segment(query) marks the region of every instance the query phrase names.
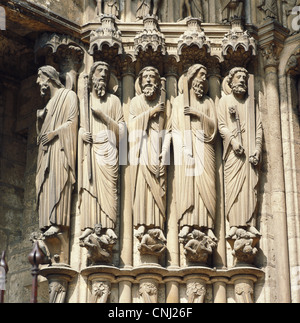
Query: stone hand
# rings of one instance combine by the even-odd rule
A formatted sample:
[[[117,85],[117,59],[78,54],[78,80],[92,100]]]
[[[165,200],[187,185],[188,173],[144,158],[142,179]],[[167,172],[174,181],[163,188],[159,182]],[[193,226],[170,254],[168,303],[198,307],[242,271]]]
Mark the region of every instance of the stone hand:
[[[45,134],[41,137],[41,139],[42,145],[45,146],[49,144],[56,136],[57,134],[54,132],[49,132]]]
[[[159,104],[155,106],[155,107],[151,109],[150,114],[150,118],[158,116],[156,115],[163,112],[164,112],[165,108],[165,104],[163,103],[159,103]]]
[[[232,145],[232,147],[236,155],[240,155],[240,156],[244,154],[245,150],[243,146],[235,139],[233,139],[231,143]]]
[[[85,132],[82,136],[82,140],[86,143],[88,144],[92,144],[93,142],[92,134],[89,132]]]
[[[185,107],[184,110],[184,114],[186,115],[190,115],[199,116],[200,118],[201,113],[202,112],[200,112],[195,109],[191,107]]]
[[[257,166],[259,164],[260,156],[260,152],[256,150],[254,154],[255,155],[250,156],[249,161],[252,165]]]

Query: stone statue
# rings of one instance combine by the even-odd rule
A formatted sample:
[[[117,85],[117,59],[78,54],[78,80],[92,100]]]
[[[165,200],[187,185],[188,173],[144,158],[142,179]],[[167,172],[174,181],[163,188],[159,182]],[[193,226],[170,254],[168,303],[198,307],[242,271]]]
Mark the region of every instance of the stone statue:
[[[206,94],[207,90],[207,79],[206,81],[207,70],[203,65],[195,64],[188,70],[187,75],[183,78],[183,93],[178,96],[173,102],[172,123],[172,134],[174,149],[175,177],[175,190],[178,215],[178,220],[180,231],[179,237],[181,242],[186,244],[188,235],[195,229],[199,230],[216,242],[218,241],[213,232],[215,222],[216,204],[216,190],[215,177],[216,170],[214,140],[217,132],[217,124],[216,113],[214,103]]]
[[[222,7],[222,21],[225,22],[230,22],[235,18],[240,19],[243,17],[244,11],[244,0],[223,0],[221,1]]]
[[[113,84],[108,64],[104,62],[97,62],[92,65],[89,77],[89,87],[86,85],[85,103],[81,105],[81,117],[79,135],[79,170],[78,168],[79,205],[81,217],[81,228],[83,232],[80,238],[82,240],[93,231],[96,224],[101,224],[104,229],[114,231],[116,226],[118,197],[117,188],[119,169],[119,160],[118,151],[119,139],[124,134],[125,126],[121,103],[118,97],[113,94],[109,93]]]
[[[96,0],[97,4],[96,11],[96,15],[98,16],[105,15],[109,15],[117,17],[119,16],[119,0]]]
[[[88,260],[92,266],[101,264],[106,263],[112,263],[112,247],[116,244],[117,238],[116,234],[112,230],[108,229],[107,230],[103,229],[101,224],[96,224],[94,230],[86,237],[80,241],[80,247],[84,247],[89,251],[87,256]]]
[[[225,197],[225,212],[230,225],[230,230],[226,239],[235,239],[236,234],[238,229],[242,228],[257,237],[261,236],[256,227],[257,198],[259,174],[259,167],[262,149],[263,131],[259,112],[255,106],[254,98],[247,84],[249,77],[247,69],[237,67],[231,70],[228,77],[228,85],[232,92],[222,97],[220,101],[218,110],[219,130],[224,142],[224,153],[223,157],[224,163]]]
[[[201,22],[204,20],[202,0],[180,0],[180,20],[184,19],[186,17],[191,17],[200,18]],[[186,14],[183,13],[186,11]]]
[[[163,0],[139,0],[137,5],[136,18],[139,20],[149,15],[158,16],[159,6],[160,8],[161,2]]]
[[[70,227],[70,218],[71,194],[75,181],[78,122],[78,99],[76,93],[70,90],[65,89],[60,81],[58,72],[51,66],[44,66],[39,69],[37,82],[40,86],[41,95],[45,96],[49,91],[50,95],[50,100],[45,108],[37,111],[38,151],[36,185],[37,204],[40,228],[46,237],[53,236]]]
[[[165,221],[166,206],[165,167],[161,162],[160,156],[162,151],[159,145],[161,133],[164,129],[164,119],[165,103],[161,101],[161,79],[158,70],[152,67],[146,67],[140,72],[137,84],[138,92],[131,102],[128,129],[129,127],[130,157],[130,161],[132,193],[132,201],[134,225],[136,230],[136,237],[145,244],[148,244],[143,237],[150,229],[157,229],[159,233],[155,233],[159,238],[161,242],[165,240],[163,232]],[[160,254],[161,247],[158,251],[155,247],[152,253]],[[152,239],[147,239],[151,247],[153,246]]]

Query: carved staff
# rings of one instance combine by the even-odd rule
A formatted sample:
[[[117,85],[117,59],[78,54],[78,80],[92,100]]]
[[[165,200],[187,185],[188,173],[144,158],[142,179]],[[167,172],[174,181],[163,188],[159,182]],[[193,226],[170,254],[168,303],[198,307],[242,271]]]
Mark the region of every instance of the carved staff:
[[[40,248],[38,244],[38,241],[35,241],[33,250],[31,252],[28,256],[28,261],[32,264],[31,275],[33,276],[32,287],[31,299],[30,303],[37,303],[38,285],[38,276],[40,271],[39,269],[39,265],[43,263],[44,255]]]
[[[191,119],[190,115],[185,115],[184,119],[185,121],[185,133],[184,135],[185,139],[185,143],[187,150],[187,152],[190,157],[193,157],[192,137],[191,123]],[[188,79],[189,78],[185,77],[183,83],[184,104],[184,109],[190,107],[190,92],[188,83]]]
[[[4,303],[5,287],[6,277],[8,270],[8,266],[5,259],[5,251],[3,251],[0,262],[0,268],[3,272],[4,274],[2,278],[2,281],[0,281],[0,303]]]
[[[159,156],[162,152],[162,132],[164,127],[165,117],[165,112],[159,114]],[[160,103],[164,103],[162,104],[166,105],[166,78],[161,78],[162,88],[161,87],[161,92]],[[158,166],[156,177],[159,178],[160,173],[160,169]]]
[[[237,106],[233,106],[235,107],[230,107],[229,110],[230,113],[235,119],[237,127],[237,130],[238,140],[241,146],[243,145],[242,138],[241,127],[239,114],[237,110]]]
[[[84,94],[84,102],[85,120],[85,128],[87,132],[90,132],[90,111],[89,92],[89,76],[86,74],[84,77],[84,87],[85,85]],[[87,151],[87,160],[88,172],[88,176],[90,183],[92,180],[92,174],[91,155],[91,144],[88,144]]]

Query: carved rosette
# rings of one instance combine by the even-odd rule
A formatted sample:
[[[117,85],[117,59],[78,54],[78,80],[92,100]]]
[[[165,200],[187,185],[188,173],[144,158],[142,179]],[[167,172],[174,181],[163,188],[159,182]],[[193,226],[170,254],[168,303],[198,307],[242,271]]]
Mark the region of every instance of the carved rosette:
[[[199,279],[195,279],[187,282],[187,288],[186,292],[188,299],[188,303],[204,303],[205,301],[205,297],[207,292],[206,288],[206,284],[203,280]]]
[[[196,46],[200,49],[206,47],[207,54],[208,53],[210,53],[210,47],[211,47],[209,38],[205,35],[204,31],[201,27],[201,20],[197,18],[188,18],[187,21],[187,29],[183,35],[179,38],[177,51],[178,57],[179,58],[182,54],[183,48],[187,47]]]
[[[94,303],[99,303],[104,304],[109,302],[109,298],[111,294],[111,283],[108,281],[93,281],[92,284],[92,298],[91,302]]]
[[[142,299],[144,304],[145,303],[157,303],[158,297],[158,283],[154,280],[148,279],[150,280],[143,280],[140,282],[139,291],[139,295]]]
[[[135,47],[134,56],[134,62],[141,52],[145,53],[151,50],[159,55],[164,56],[166,55],[166,50],[165,37],[159,30],[158,22],[157,17],[153,16],[147,16],[143,19],[144,27],[143,31],[137,34],[134,40],[134,49]]]
[[[101,27],[94,31],[90,32],[90,43],[89,54],[94,56],[96,50],[101,51],[103,50],[103,46],[106,45],[110,48],[116,48],[119,55],[123,54],[122,36],[121,31],[117,27],[115,21],[115,17],[111,15],[102,15],[101,20]]]

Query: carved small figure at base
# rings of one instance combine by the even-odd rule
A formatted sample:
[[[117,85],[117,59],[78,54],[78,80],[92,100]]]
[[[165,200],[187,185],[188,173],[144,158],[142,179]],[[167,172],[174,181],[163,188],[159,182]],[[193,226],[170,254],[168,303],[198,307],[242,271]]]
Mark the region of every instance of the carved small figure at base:
[[[247,264],[252,264],[254,260],[256,253],[257,255],[258,250],[256,246],[260,239],[261,235],[255,228],[256,233],[255,234],[253,228],[251,229],[243,228],[235,228],[236,230],[234,236],[227,236],[227,240],[233,249],[232,253],[236,260],[236,265]],[[234,229],[232,228],[231,232]]]
[[[191,264],[193,263],[207,265],[208,257],[213,253],[213,249],[217,247],[217,239],[211,237],[209,233],[206,234],[198,230],[195,229],[184,238],[181,238],[182,243],[183,241],[185,251],[184,252],[187,259]]]
[[[42,233],[35,232],[31,233],[29,241],[30,240],[34,246],[35,242],[38,242],[38,245],[44,256],[44,258],[42,262],[42,264],[51,264],[51,257],[50,252],[45,242],[45,238]]]
[[[102,225],[98,223],[95,227],[93,232],[92,232],[83,239],[80,240],[80,246],[85,248],[89,251],[87,256],[89,263],[90,261],[91,266],[98,265],[105,263],[112,263],[112,250],[117,240],[117,237],[113,230],[110,229],[106,230],[102,230]]]
[[[164,252],[166,249],[166,240],[162,231],[163,230],[157,229],[149,229],[146,234],[141,234],[139,230],[137,231],[136,236],[141,242],[138,246],[138,249],[142,255],[152,255],[160,257]]]

